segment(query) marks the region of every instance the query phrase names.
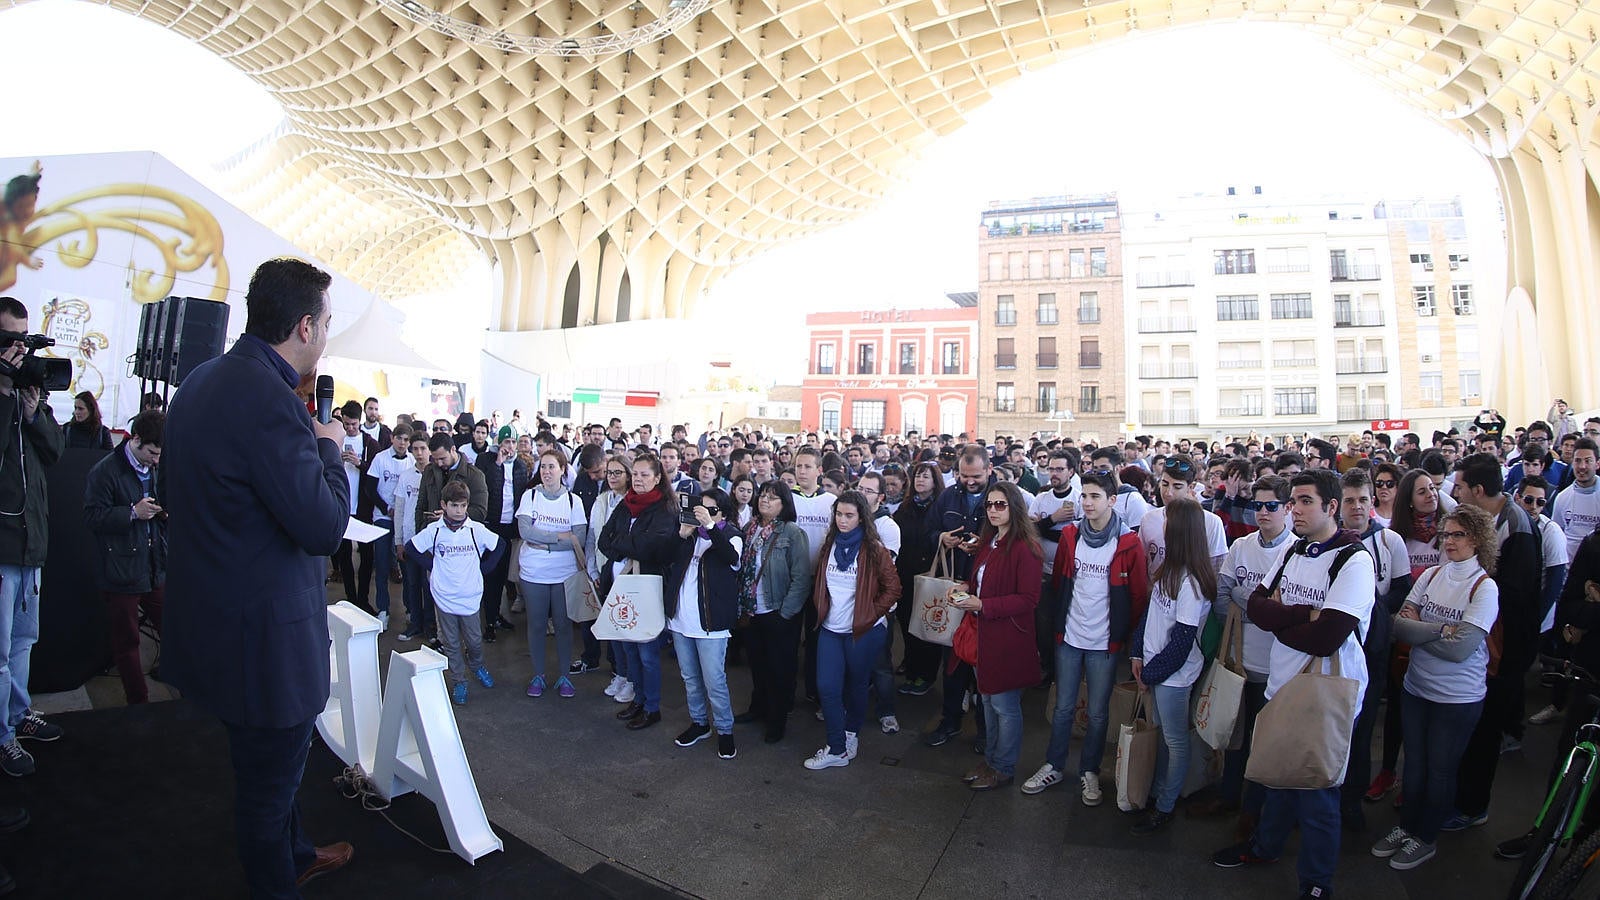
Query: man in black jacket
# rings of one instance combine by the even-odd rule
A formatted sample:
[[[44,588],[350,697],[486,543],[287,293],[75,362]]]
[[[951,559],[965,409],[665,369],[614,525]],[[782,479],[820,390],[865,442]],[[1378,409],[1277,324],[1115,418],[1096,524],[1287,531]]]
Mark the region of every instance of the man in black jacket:
[[[1536,658],[1539,627],[1541,623],[1543,559],[1538,530],[1518,504],[1505,495],[1499,462],[1492,454],[1477,453],[1458,461],[1453,496],[1458,502],[1480,508],[1495,518],[1500,547],[1494,579],[1499,591],[1499,615],[1496,628],[1501,634],[1501,650],[1497,668],[1492,662],[1482,712],[1458,768],[1457,815],[1444,824],[1444,831],[1458,831],[1487,821],[1487,809],[1501,749],[1501,734],[1521,729],[1525,674]]]
[[[123,444],[92,467],[85,479],[84,522],[96,538],[96,581],[106,601],[111,627],[112,652],[129,705],[147,702],[148,693],[140,658],[139,614],[142,609],[159,635],[164,591],[167,546],[164,485],[158,474],[165,417],[161,411],[144,411],[134,418]]]
[[[496,628],[511,630],[513,626],[500,613],[500,598],[506,586],[513,546],[517,538],[516,513],[521,500],[531,483],[531,473],[527,464],[517,456],[515,439],[507,437],[499,442],[497,452],[480,454],[476,462],[477,468],[483,473],[487,497],[486,524],[497,536],[506,548],[490,571],[485,574],[480,616],[484,640],[493,642]]]

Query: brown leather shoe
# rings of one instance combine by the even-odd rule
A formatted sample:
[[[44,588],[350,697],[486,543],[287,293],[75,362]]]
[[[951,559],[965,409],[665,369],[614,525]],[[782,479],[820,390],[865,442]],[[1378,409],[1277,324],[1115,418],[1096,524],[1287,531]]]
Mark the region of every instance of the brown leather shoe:
[[[642,703],[636,701],[628,704],[616,714],[616,718],[620,720],[626,721],[631,719],[643,712],[643,707]]]
[[[353,857],[353,846],[347,842],[340,842],[324,847],[317,847],[315,851],[315,859],[311,866],[301,873],[296,883],[297,887],[303,886],[315,878],[343,867]]]
[[[973,791],[986,791],[1006,787],[1014,783],[1014,776],[1003,776],[991,768],[968,785]]]
[[[641,730],[661,722],[661,712],[646,712],[641,708],[637,715],[627,721],[625,726],[630,730]]]
[[[981,777],[993,771],[986,761],[982,761],[977,766],[962,777],[962,782],[970,785]]]

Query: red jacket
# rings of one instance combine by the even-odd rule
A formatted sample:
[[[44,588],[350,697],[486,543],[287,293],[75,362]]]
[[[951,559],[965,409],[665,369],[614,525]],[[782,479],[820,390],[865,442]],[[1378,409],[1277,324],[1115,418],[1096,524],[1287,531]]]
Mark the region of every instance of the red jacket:
[[[1013,539],[1001,543],[998,548],[982,547],[974,561],[972,578],[967,581],[968,590],[974,590],[973,583],[980,568],[985,572],[981,588],[974,591],[984,606],[976,615],[978,633],[978,661],[975,667],[979,693],[997,694],[1038,685],[1042,678],[1035,639],[1034,612],[1039,600],[1043,569],[1042,560],[1031,552],[1025,540]]]
[[[1136,532],[1128,532],[1118,536],[1109,577],[1109,594],[1110,602],[1108,651],[1117,652],[1124,650],[1135,623],[1142,619],[1148,605],[1150,594],[1146,555]],[[1075,553],[1079,532],[1078,523],[1072,523],[1063,530],[1053,569],[1052,589],[1058,591],[1060,596],[1054,627],[1057,644],[1064,641],[1066,624],[1072,601],[1077,570]]]

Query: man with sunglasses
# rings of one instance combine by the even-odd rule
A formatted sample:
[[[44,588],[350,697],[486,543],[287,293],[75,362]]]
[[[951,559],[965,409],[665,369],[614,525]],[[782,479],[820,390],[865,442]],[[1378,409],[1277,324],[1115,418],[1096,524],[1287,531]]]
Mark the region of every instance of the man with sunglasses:
[[[1564,531],[1569,559],[1575,557],[1579,543],[1600,525],[1600,493],[1597,489],[1597,452],[1600,448],[1595,439],[1584,437],[1575,442],[1572,460],[1572,484],[1558,494],[1550,507],[1550,518]],[[1586,432],[1590,426],[1586,422]]]
[[[1536,458],[1545,464],[1541,473],[1548,484],[1559,484],[1566,474],[1567,466],[1558,460],[1549,460],[1549,451],[1553,438],[1549,424],[1542,421],[1535,421],[1528,426],[1525,437],[1521,444],[1517,461],[1512,464],[1507,475],[1505,490],[1513,493],[1527,473],[1525,462]]]

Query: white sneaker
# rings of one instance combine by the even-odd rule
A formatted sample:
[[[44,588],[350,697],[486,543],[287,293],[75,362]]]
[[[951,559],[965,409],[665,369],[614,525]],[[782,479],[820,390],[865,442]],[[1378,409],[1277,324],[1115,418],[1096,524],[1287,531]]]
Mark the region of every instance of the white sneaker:
[[[1556,720],[1562,715],[1562,711],[1558,710],[1554,705],[1547,705],[1529,717],[1528,723],[1535,725],[1544,725]]]
[[[825,721],[824,711],[820,708],[815,711],[815,717],[817,721],[821,722]]]
[[[830,752],[828,747],[824,746],[811,757],[805,760],[803,764],[807,769],[818,770],[831,767],[847,766],[850,761],[848,755],[835,755]]]
[[[857,733],[851,732],[846,732],[846,747],[845,758],[852,761],[858,755],[859,745],[859,738]]]
[[[1029,778],[1024,782],[1021,788],[1022,793],[1030,795],[1036,795],[1057,784],[1061,783],[1064,779],[1063,773],[1056,769],[1049,763],[1045,763]]]
[[[635,692],[630,682],[625,681],[624,683],[613,696],[614,700],[619,703],[625,704],[633,702],[635,698]]]
[[[615,697],[625,683],[627,685],[627,680],[618,675],[614,675],[608,686],[604,690],[604,695],[611,697]]]
[[[880,717],[880,725],[881,729],[884,734],[894,734],[900,732],[900,727],[896,717],[892,715]]]
[[[1100,805],[1103,799],[1099,776],[1097,773],[1087,772],[1081,775],[1081,800],[1085,806],[1092,807]]]
[[[384,633],[388,631],[389,627],[389,613],[386,611],[379,613],[377,617],[380,623],[380,633]]]

